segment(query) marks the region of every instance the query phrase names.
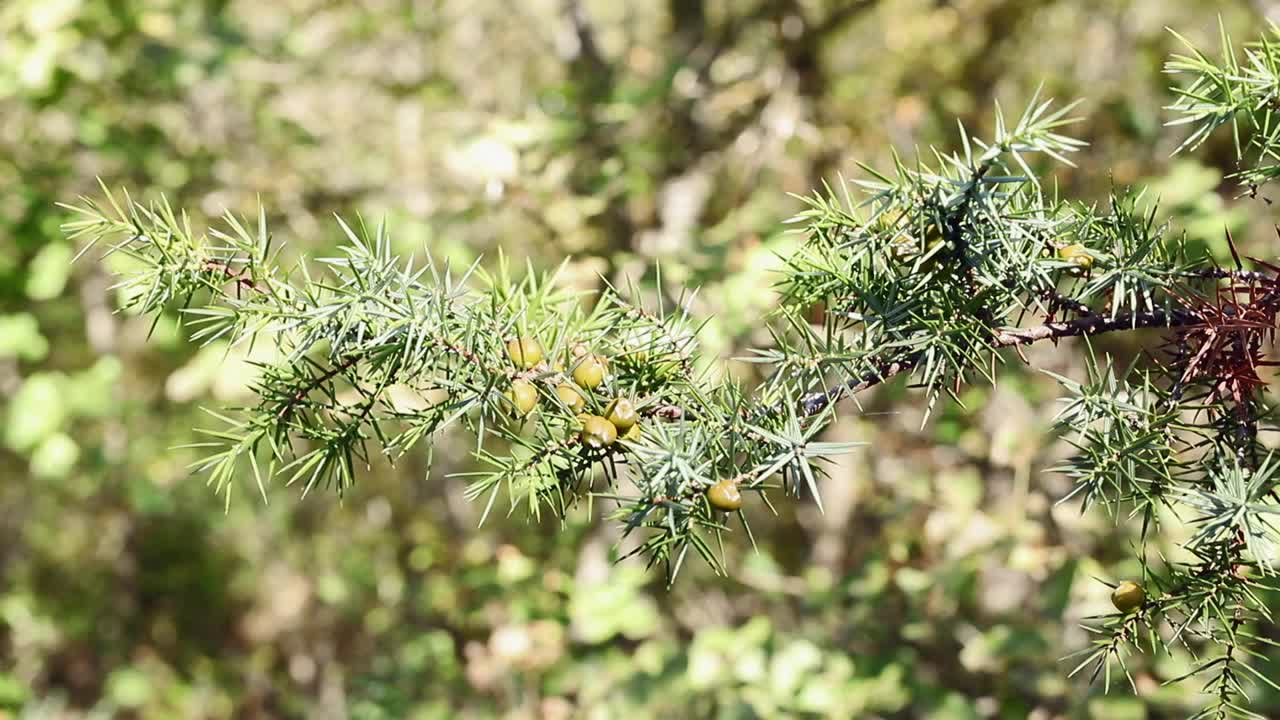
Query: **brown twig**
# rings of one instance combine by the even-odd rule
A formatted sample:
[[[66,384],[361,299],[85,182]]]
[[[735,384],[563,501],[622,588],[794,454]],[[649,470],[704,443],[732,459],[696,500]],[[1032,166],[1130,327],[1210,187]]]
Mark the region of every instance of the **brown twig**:
[[[1052,322],[1028,328],[995,330],[989,347],[995,349],[1021,346],[1044,340],[1056,340],[1069,337],[1092,336],[1116,331],[1149,328],[1187,327],[1202,322],[1198,316],[1187,311],[1176,310],[1118,314],[1115,318],[1098,315],[1092,315],[1068,321]],[[801,399],[800,408],[805,415],[816,414],[841,398],[859,393],[902,373],[914,369],[922,358],[922,353],[915,353],[884,363],[873,372],[826,391],[813,393]]]
[[[304,401],[309,394],[331,379],[353,367],[360,359],[360,355],[356,354],[351,356],[313,379],[305,386],[297,390],[283,405],[277,414],[277,418],[282,421],[288,419],[296,407]]]
[[[228,281],[234,282],[237,288],[237,296],[241,288],[265,293],[265,288],[261,286],[253,279],[251,266],[247,264],[238,269],[234,268],[229,261],[209,259],[204,261],[202,268],[206,271],[219,274]]]

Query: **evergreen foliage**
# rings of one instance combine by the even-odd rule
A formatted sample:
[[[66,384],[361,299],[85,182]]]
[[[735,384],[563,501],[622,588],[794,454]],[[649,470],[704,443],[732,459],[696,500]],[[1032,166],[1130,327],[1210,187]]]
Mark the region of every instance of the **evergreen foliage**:
[[[347,491],[376,454],[394,458],[429,447],[434,436],[454,426],[472,434],[482,469],[464,474],[468,495],[486,508],[559,516],[576,503],[602,502],[636,553],[675,577],[691,553],[722,571],[725,533],[771,504],[770,491],[820,501],[818,480],[830,459],[857,446],[820,439],[842,400],[901,375],[924,390],[930,408],[971,381],[996,382],[998,368],[1029,343],[1150,329],[1161,339],[1128,368],[1092,355],[1086,379],[1059,378],[1066,392],[1058,422],[1077,453],[1060,470],[1076,482],[1073,497],[1141,526],[1143,576],[1117,588],[1117,613],[1094,618],[1095,641],[1075,668],[1107,681],[1130,651],[1189,646],[1204,658],[1192,672],[1212,699],[1199,717],[1248,717],[1247,686],[1272,680],[1254,663],[1270,640],[1252,628],[1271,619],[1264,593],[1276,576],[1279,462],[1260,435],[1273,419],[1265,372],[1280,310],[1280,267],[1239,257],[1227,268],[1189,252],[1177,229],[1160,224],[1141,191],[1118,188],[1105,204],[1059,198],[1046,169],[1085,147],[1067,134],[1073,110],[1037,96],[1015,120],[997,108],[994,135],[984,141],[963,130],[956,151],[932,150],[814,196],[792,221],[804,239],[778,283],[780,303],[771,320],[774,343],[749,358],[770,368],[758,389],[713,379],[697,347],[698,323],[686,296],[647,305],[628,287],[588,297],[558,287],[555,274],[511,267],[454,269],[429,256],[403,259],[393,254],[386,227],[339,222],[349,241],[340,256],[285,266],[263,210],[252,223],[227,214],[222,227],[200,230],[166,202],[144,203],[105,191],[105,201],[82,200],[66,228],[70,236],[131,256],[139,269],[121,281],[132,311],[154,314],[178,304],[194,342],[270,343],[277,359],[262,365],[254,405],[215,416],[197,467],[228,503],[237,481],[248,476],[264,498],[271,483]],[[1280,35],[1274,30],[1238,53],[1225,35],[1221,60],[1192,49],[1166,66],[1179,82],[1172,124],[1191,128],[1181,150],[1192,151],[1222,126],[1231,128],[1240,165],[1236,178],[1252,195],[1277,176]],[[1145,542],[1173,519],[1195,525],[1183,558],[1154,557]]]

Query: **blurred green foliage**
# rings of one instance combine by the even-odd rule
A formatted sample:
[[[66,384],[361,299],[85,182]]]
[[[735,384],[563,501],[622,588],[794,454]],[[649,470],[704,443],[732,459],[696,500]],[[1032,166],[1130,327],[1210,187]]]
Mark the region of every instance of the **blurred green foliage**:
[[[791,245],[778,222],[799,208],[793,198],[863,161],[883,167],[891,148],[951,142],[955,117],[982,131],[993,99],[1018,107],[1042,81],[1059,98],[1086,96],[1088,150],[1061,184],[1101,199],[1112,183],[1148,182],[1148,197],[1196,242],[1224,257],[1223,227],[1260,254],[1275,246],[1257,205],[1239,202],[1221,179],[1232,171],[1229,140],[1191,161],[1167,159],[1179,138],[1161,130],[1168,97],[1158,67],[1174,43],[1165,25],[1211,45],[1217,17],[1233,32],[1258,24],[1255,3],[1184,0],[976,0],[609,2],[410,0],[9,0],[0,6],[0,560],[0,717],[616,718],[695,717],[1160,718],[1195,707],[1195,687],[1164,687],[1191,659],[1136,660],[1138,698],[1086,688],[1058,658],[1088,642],[1076,622],[1106,606],[1107,580],[1132,575],[1124,534],[1099,517],[1052,504],[1068,488],[1042,471],[1065,452],[1050,440],[1052,381],[1026,375],[971,392],[919,429],[920,409],[900,386],[881,389],[837,432],[872,444],[832,474],[825,516],[806,506],[759,520],[755,554],[742,541],[732,581],[696,574],[670,591],[634,563],[611,564],[613,531],[579,510],[561,525],[493,521],[477,530],[478,514],[442,476],[461,467],[466,449],[442,443],[435,456],[372,469],[345,502],[274,489],[266,506],[242,492],[225,513],[185,467],[201,404],[232,404],[242,396],[252,357],[188,349],[172,326],[117,314],[105,271],[61,239],[56,201],[95,191],[95,179],[149,189],[206,215],[268,207],[295,252],[321,255],[337,238],[334,209],[388,218],[405,254],[423,246],[460,261],[499,249],[546,267],[569,255],[575,283],[634,277],[653,295],[697,284],[707,346],[727,357],[768,339],[758,333],[776,255]],[[1066,347],[1037,349],[1043,366],[1071,375],[1079,355]],[[1280,698],[1261,696],[1255,710],[1280,713]]]

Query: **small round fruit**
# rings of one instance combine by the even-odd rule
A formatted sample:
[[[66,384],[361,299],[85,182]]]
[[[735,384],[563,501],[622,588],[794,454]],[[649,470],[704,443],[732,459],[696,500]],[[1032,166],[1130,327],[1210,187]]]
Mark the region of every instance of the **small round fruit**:
[[[573,372],[573,378],[576,383],[585,389],[592,390],[599,386],[604,380],[607,370],[607,362],[605,358],[599,355],[589,354],[581,357]]]
[[[642,435],[641,427],[639,423],[636,423],[620,437],[621,439],[630,442],[637,442],[641,439]]]
[[[596,415],[589,415],[582,418],[582,428],[580,432],[580,438],[587,447],[594,449],[601,449],[614,443],[617,438],[617,429],[612,423],[603,417]]]
[[[933,250],[946,242],[946,238],[941,227],[935,223],[930,223],[926,230],[925,240],[926,252]]]
[[[616,398],[609,405],[606,411],[606,417],[616,428],[620,432],[624,433],[631,429],[639,420],[638,413],[630,400],[625,398]]]
[[[1114,606],[1122,612],[1129,613],[1141,607],[1146,598],[1146,593],[1142,586],[1132,581],[1124,581],[1117,586],[1113,592],[1111,598]]]
[[[905,261],[918,254],[917,241],[910,235],[904,232],[893,237],[889,244],[890,254],[893,259],[899,261]]]
[[[926,255],[933,252],[945,242],[945,237],[938,224],[931,222],[925,227],[924,238],[922,243],[912,231],[912,227],[903,228],[897,232],[889,242],[889,249],[892,259],[903,262],[911,262],[921,255]]]
[[[522,380],[512,381],[511,388],[504,394],[512,405],[512,412],[521,417],[529,415],[537,405],[538,399],[538,392],[532,383]]]
[[[568,383],[562,383],[556,387],[555,391],[560,401],[566,405],[571,412],[578,413],[585,407],[585,399],[573,385]]]
[[[888,208],[879,215],[876,221],[880,230],[891,231],[897,229],[903,215],[902,211],[896,208]]]
[[[1083,245],[1076,243],[1060,248],[1057,252],[1059,259],[1069,262],[1083,270],[1087,270],[1091,268],[1094,262],[1094,258]]]
[[[543,359],[543,348],[535,338],[527,336],[523,336],[507,343],[507,352],[512,361],[517,367],[527,370],[536,366]]]
[[[739,510],[743,503],[741,493],[736,482],[731,479],[722,479],[711,486],[707,491],[706,496],[711,505],[718,510],[728,513]]]

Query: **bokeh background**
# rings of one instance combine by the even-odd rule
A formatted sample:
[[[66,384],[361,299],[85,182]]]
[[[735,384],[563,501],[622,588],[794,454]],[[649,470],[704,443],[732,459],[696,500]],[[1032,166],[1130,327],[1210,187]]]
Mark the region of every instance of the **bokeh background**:
[[[1010,368],[999,387],[974,387],[920,428],[920,398],[899,383],[877,390],[831,432],[868,443],[825,482],[826,515],[807,503],[785,503],[778,518],[754,514],[758,552],[736,537],[727,579],[691,567],[672,588],[637,562],[613,563],[614,529],[578,510],[562,522],[480,517],[447,473],[467,470],[466,444],[445,438],[433,455],[370,470],[344,499],[274,487],[266,505],[245,484],[227,508],[187,468],[202,408],[242,403],[252,366],[222,346],[195,350],[169,316],[147,342],[148,321],[116,313],[110,263],[91,256],[73,265],[56,203],[97,192],[95,177],[147,197],[163,193],[202,222],[227,210],[252,215],[260,202],[295,253],[322,254],[339,240],[331,213],[389,219],[400,248],[466,262],[499,250],[547,268],[569,257],[568,281],[586,286],[630,276],[650,291],[700,287],[696,311],[714,317],[701,338],[716,367],[750,380],[751,369],[728,359],[759,343],[777,256],[796,242],[780,225],[815,186],[931,144],[955,147],[957,119],[979,135],[990,129],[994,101],[1016,114],[1042,82],[1049,96],[1087,99],[1078,133],[1093,146],[1056,176],[1063,194],[1103,200],[1112,185],[1148,184],[1161,214],[1208,252],[1224,254],[1224,227],[1261,255],[1278,254],[1267,204],[1235,198],[1227,137],[1192,158],[1171,158],[1180,136],[1163,125],[1170,96],[1160,65],[1177,43],[1165,26],[1216,50],[1218,20],[1241,40],[1264,28],[1269,3],[1190,0],[10,0],[0,1],[0,718],[809,718],[1178,718],[1197,704],[1195,685],[1161,685],[1191,667],[1188,655],[1132,660],[1137,689],[1089,687],[1061,657],[1088,644],[1080,619],[1109,609],[1103,583],[1136,574],[1124,522],[1056,502],[1069,488],[1048,470],[1067,452],[1050,432],[1056,386],[1044,375]],[[1040,366],[1080,376],[1080,346],[1035,348]],[[1280,715],[1280,698],[1258,691],[1255,710]],[[1103,349],[1132,354],[1124,340]]]

